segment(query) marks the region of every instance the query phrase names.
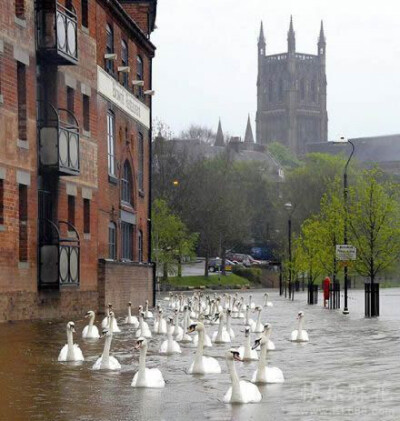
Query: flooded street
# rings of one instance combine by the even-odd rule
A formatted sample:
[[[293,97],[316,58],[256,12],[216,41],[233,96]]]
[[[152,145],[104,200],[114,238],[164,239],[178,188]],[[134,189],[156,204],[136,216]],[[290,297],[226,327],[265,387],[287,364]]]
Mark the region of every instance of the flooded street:
[[[19,322],[0,325],[0,420],[93,420],[100,421],[219,420],[396,420],[400,419],[399,397],[400,393],[400,289],[381,290],[381,318],[369,320],[363,317],[363,291],[349,291],[349,315],[344,317],[340,311],[329,311],[318,306],[306,306],[306,293],[297,293],[294,303],[281,298],[276,291],[269,293],[275,307],[263,309],[262,320],[273,325],[272,337],[277,349],[267,354],[269,364],[281,368],[285,377],[285,383],[258,387],[264,398],[259,404],[237,405],[223,404],[222,399],[230,384],[223,352],[231,346],[225,344],[206,348],[205,354],[217,358],[222,368],[222,374],[193,376],[186,373],[194,357],[195,348],[181,343],[182,355],[162,356],[158,352],[165,335],[154,335],[149,345],[147,368],[159,367],[167,384],[164,389],[133,389],[130,382],[138,368],[139,351],[133,349],[135,329],[122,325],[122,314],[117,314],[122,332],[114,334],[111,352],[123,365],[120,371],[93,371],[92,366],[102,352],[104,340],[82,340],[81,333],[88,320],[76,320],[75,342],[79,344],[85,357],[84,363],[61,363],[57,361],[58,352],[66,342],[65,327],[67,320],[60,322]],[[305,311],[305,326],[311,341],[306,344],[296,344],[289,341],[291,331],[297,328],[296,314],[300,310]],[[256,362],[236,363],[237,372],[242,379],[250,380],[257,366]],[[244,343],[243,319],[233,319],[231,324],[237,336],[231,345],[236,347]],[[255,303],[262,305],[264,290],[252,293]],[[170,314],[166,301],[160,300],[166,314]],[[217,330],[217,326],[207,326],[208,334]],[[98,327],[103,317],[98,316],[96,323]],[[252,333],[252,340],[260,335]],[[243,292],[246,301],[249,293]]]

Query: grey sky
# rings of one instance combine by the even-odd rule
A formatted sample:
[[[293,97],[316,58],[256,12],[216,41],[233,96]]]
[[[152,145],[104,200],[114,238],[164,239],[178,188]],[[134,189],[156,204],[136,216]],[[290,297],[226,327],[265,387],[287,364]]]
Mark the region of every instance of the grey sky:
[[[286,38],[291,13],[293,15],[297,52],[316,54],[320,20],[324,20],[327,48],[329,139],[334,139],[341,135],[352,137],[400,133],[400,6],[396,0],[384,0],[380,2],[368,0],[242,0],[159,0],[157,23],[158,28],[152,38],[158,49],[154,65],[154,115],[169,124],[176,134],[192,123],[204,124],[216,130],[219,116],[224,130],[233,135],[244,136],[248,112],[254,129],[256,105],[257,41],[261,19],[263,20],[267,46],[267,54],[285,52],[287,48]]]

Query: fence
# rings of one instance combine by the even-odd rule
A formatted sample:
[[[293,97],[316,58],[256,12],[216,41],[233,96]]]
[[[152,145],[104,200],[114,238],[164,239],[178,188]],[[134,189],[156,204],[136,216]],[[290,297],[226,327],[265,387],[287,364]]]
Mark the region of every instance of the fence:
[[[308,304],[312,305],[317,304],[318,304],[318,285],[314,285],[313,283],[309,283],[308,286]]]
[[[365,283],[365,317],[379,317],[379,283]]]

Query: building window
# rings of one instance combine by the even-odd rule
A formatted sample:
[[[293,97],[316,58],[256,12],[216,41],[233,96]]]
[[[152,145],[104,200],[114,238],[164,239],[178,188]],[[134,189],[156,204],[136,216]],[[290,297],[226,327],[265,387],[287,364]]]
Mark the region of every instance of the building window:
[[[121,226],[121,237],[122,243],[121,258],[125,260],[133,260],[133,225],[122,221]]]
[[[4,222],[4,180],[2,179],[0,179],[0,224],[1,226]]]
[[[109,225],[109,258],[115,260],[116,260],[117,255],[116,244],[116,226],[114,222],[110,222]]]
[[[106,54],[113,54],[114,52],[114,38],[113,31],[110,25],[108,23],[106,26]],[[108,73],[113,74],[114,74],[114,62],[115,61],[107,59],[109,60],[105,60],[105,68]]]
[[[15,14],[18,18],[23,19],[25,18],[25,0],[15,0]]]
[[[284,90],[283,81],[281,78],[279,81],[279,92],[278,90],[279,100],[282,101],[283,99],[283,92]]]
[[[75,196],[69,195],[68,196],[68,222],[73,226],[75,226]],[[69,227],[69,230],[72,231],[71,227]]]
[[[74,89],[70,87],[67,87],[67,103],[68,117],[68,121],[73,124],[74,122],[74,98]]]
[[[144,188],[144,173],[143,175],[144,169],[144,141],[143,134],[139,132],[138,158],[139,161],[138,166],[138,174],[139,190],[143,192]]]
[[[114,115],[110,110],[107,115],[107,134],[108,156],[108,173],[113,176],[115,176],[115,147],[114,143],[115,135],[115,117]]]
[[[122,66],[127,67],[129,66],[129,60],[128,47],[127,43],[123,40],[121,42],[121,56]],[[125,72],[122,72],[122,80],[121,82],[126,89],[128,89],[129,85],[129,73]]]
[[[314,78],[311,83],[311,98],[312,102],[316,102],[317,100],[317,94],[316,85],[316,81]]]
[[[88,8],[88,0],[81,0],[81,6],[82,22],[82,26],[88,28],[88,15],[89,17]]]
[[[83,222],[84,228],[83,230],[85,234],[90,234],[90,200],[88,199],[84,199],[83,202]]]
[[[19,185],[19,262],[26,262],[28,259],[28,229],[27,224],[28,210],[27,185]]]
[[[132,205],[132,173],[130,165],[128,161],[125,161],[124,167],[123,168],[123,172],[121,180],[121,200],[126,203]]]
[[[18,113],[18,136],[19,140],[27,140],[27,115],[26,92],[26,66],[18,61],[17,63],[17,77],[18,85],[17,89]]]
[[[274,100],[274,90],[273,81],[271,80],[269,80],[268,87],[268,97],[270,102],[273,102]]]
[[[143,262],[143,234],[141,230],[139,230],[138,235],[138,260],[139,262]]]
[[[305,99],[305,81],[306,80],[302,79],[300,81],[300,99],[303,100]]]
[[[144,79],[143,62],[142,58],[138,55],[137,58],[137,62],[136,79],[140,81],[143,81]],[[141,86],[137,86],[136,96],[139,98],[143,98],[143,87]]]
[[[85,130],[87,132],[91,131],[90,130],[90,97],[86,95],[83,94],[82,98],[83,102],[83,130]]]

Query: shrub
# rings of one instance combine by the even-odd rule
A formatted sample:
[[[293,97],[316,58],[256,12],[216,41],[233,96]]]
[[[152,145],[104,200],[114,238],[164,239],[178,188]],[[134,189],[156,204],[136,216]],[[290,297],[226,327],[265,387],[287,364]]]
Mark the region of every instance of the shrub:
[[[251,282],[254,283],[261,283],[261,274],[262,272],[260,268],[253,267],[249,268],[242,267],[237,265],[232,267],[232,272],[237,275],[247,279]]]

